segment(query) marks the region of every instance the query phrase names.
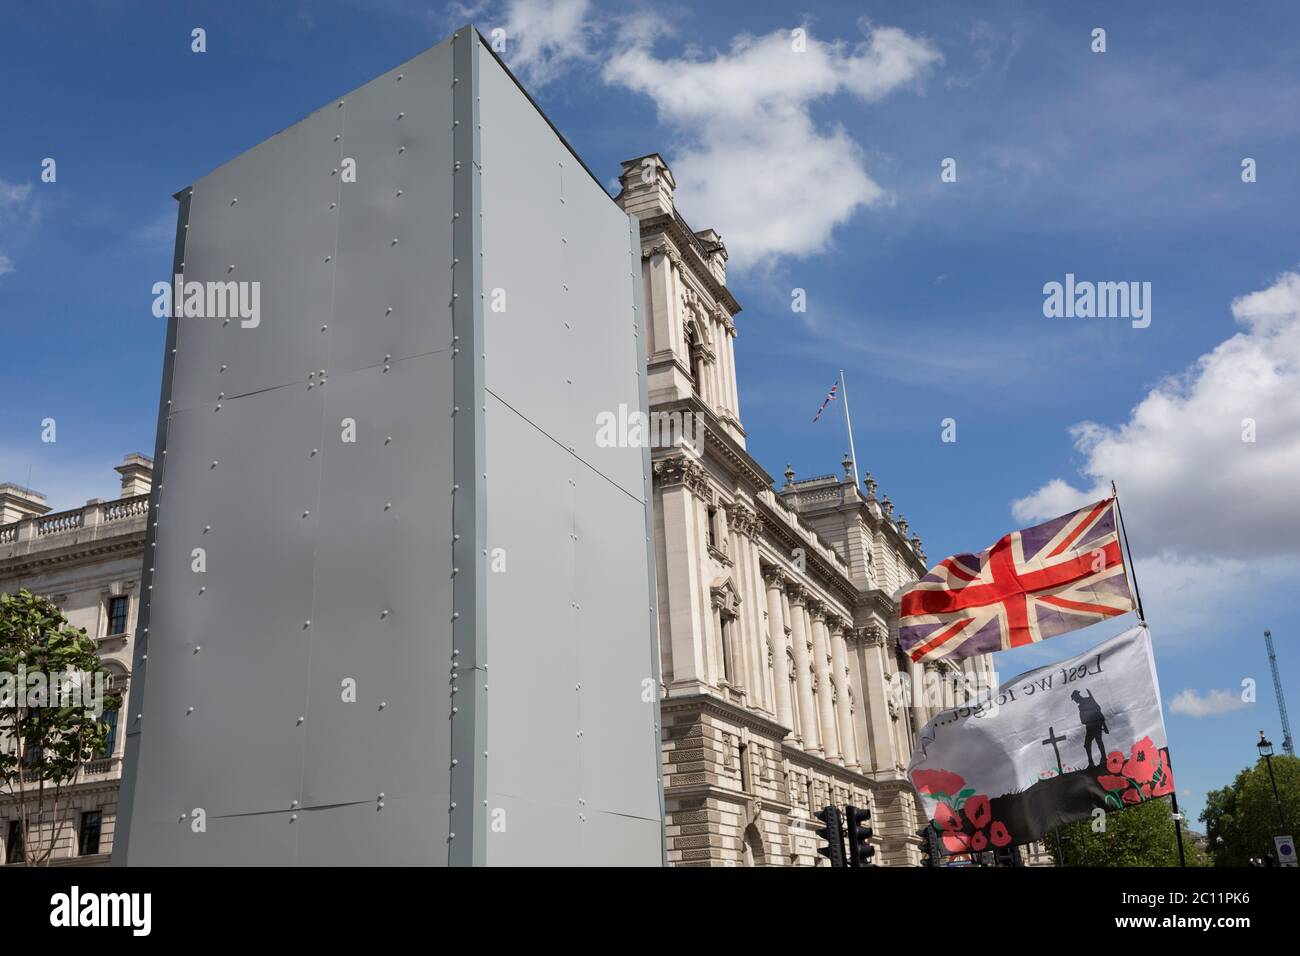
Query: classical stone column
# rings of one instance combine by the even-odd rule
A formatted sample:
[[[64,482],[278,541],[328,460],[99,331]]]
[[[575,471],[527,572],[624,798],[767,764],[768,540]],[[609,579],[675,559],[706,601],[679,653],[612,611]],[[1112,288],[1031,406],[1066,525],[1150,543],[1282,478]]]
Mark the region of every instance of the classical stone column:
[[[929,714],[925,699],[925,682],[923,665],[917,662],[911,662],[909,672],[911,684],[911,700],[910,705],[912,724],[915,733],[919,736],[929,718]]]
[[[792,632],[791,637],[793,655],[797,673],[798,704],[805,751],[821,753],[822,749],[819,728],[819,717],[816,711],[812,689],[812,674],[810,644],[805,623],[806,617],[805,602],[806,590],[798,584],[791,584],[786,588],[790,603]]]
[[[866,718],[871,730],[871,738],[875,745],[874,768],[877,772],[893,770],[898,762],[892,716],[890,711],[888,697],[890,690],[885,677],[886,630],[880,625],[868,625],[864,632],[861,644],[864,678],[870,688],[866,705]]]
[[[735,668],[732,650],[729,645],[727,632],[723,616],[723,604],[721,595],[715,593],[712,597],[712,619],[713,625],[711,638],[716,645],[720,658],[720,665],[719,672],[714,676],[717,683],[729,687],[735,687],[732,683]]]
[[[707,603],[707,584],[701,580],[700,569],[704,566],[697,514],[700,496],[706,487],[707,480],[700,464],[682,456],[658,460],[653,467],[655,484],[660,487],[659,512],[663,527],[666,555],[666,600],[660,600],[660,607],[671,608],[670,618],[660,621],[660,637],[669,644],[671,673],[664,676],[670,693],[699,693],[709,682],[708,628],[712,620]]]
[[[836,680],[836,697],[835,704],[840,734],[840,748],[845,766],[855,770],[860,768],[855,745],[852,721],[852,702],[850,690],[850,680],[844,635],[845,623],[838,619],[828,622],[831,647],[831,664]]]
[[[773,657],[773,687],[777,720],[786,727],[793,728],[794,724],[789,684],[786,678],[786,663],[789,646],[786,634],[781,595],[786,579],[779,569],[768,569],[764,576],[768,611],[768,631]]]
[[[826,759],[842,763],[838,729],[836,725],[835,704],[836,684],[830,671],[829,646],[825,608],[818,602],[811,601],[805,606],[812,619],[813,645],[813,670],[817,677],[818,687],[818,706],[822,745]]]

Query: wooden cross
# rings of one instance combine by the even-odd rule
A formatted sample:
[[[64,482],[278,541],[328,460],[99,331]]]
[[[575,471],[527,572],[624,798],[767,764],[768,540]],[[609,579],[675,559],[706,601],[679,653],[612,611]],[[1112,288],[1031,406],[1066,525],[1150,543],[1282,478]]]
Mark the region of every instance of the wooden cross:
[[[1044,745],[1052,745],[1055,756],[1058,774],[1063,774],[1063,768],[1057,744],[1068,739],[1064,736],[1056,736],[1053,727],[1049,726],[1049,737],[1041,742]]]

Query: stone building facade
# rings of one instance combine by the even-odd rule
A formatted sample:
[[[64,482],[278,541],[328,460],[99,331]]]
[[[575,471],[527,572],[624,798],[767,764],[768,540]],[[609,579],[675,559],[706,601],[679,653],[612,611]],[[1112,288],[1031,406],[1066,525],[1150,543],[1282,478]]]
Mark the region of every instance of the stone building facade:
[[[788,468],[781,488],[746,450],[733,343],[740,306],[726,285],[726,246],[714,230],[692,231],[674,206],[675,180],[661,156],[655,153],[622,163],[620,205],[640,220],[649,397],[652,421],[655,533],[661,665],[662,730],[668,861],[673,865],[822,865],[814,813],[823,806],[849,804],[871,809],[878,865],[918,865],[924,817],[905,774],[915,736],[934,709],[897,688],[947,685],[959,695],[992,672],[988,657],[921,669],[899,651],[896,592],[926,572],[922,543],[868,473],[860,489],[846,455],[843,475],[796,480]],[[676,440],[667,423],[683,424],[689,440]]]
[[[43,494],[16,485],[0,484],[0,593],[14,593],[22,587],[54,600],[73,626],[85,629],[98,642],[100,655],[111,680],[110,692],[123,698],[121,713],[126,712],[136,622],[140,603],[140,584],[153,461],[132,453],[116,469],[121,479],[118,499],[89,501],[81,508],[51,514]],[[40,820],[40,841],[55,840],[50,864],[107,865],[112,847],[125,734],[116,731],[116,713],[107,717],[114,728],[106,752],[84,765],[73,782],[63,789],[57,819],[49,812]],[[17,866],[22,849],[18,834],[18,807],[13,795],[0,792],[0,861]],[[29,819],[28,844],[35,848],[37,836]]]

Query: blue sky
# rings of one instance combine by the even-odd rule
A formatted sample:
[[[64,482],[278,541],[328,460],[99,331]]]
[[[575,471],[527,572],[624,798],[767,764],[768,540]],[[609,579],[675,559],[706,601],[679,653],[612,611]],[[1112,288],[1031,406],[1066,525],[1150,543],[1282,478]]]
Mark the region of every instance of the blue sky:
[[[731,250],[730,284],[743,305],[736,348],[749,448],[777,479],[788,461],[801,477],[835,472],[846,446],[841,417],[809,419],[842,366],[847,372],[859,458],[922,536],[929,556],[982,548],[1015,526],[1058,513],[1118,480],[1156,648],[1180,793],[1191,813],[1251,759],[1258,729],[1281,741],[1261,630],[1272,626],[1293,706],[1300,707],[1295,560],[1300,554],[1300,187],[1293,172],[1300,149],[1300,11],[1281,1],[1240,10],[1216,3],[806,3],[799,5],[554,2],[461,4],[401,2],[124,3],[0,3],[0,75],[11,94],[0,101],[0,319],[5,345],[0,391],[0,478],[45,490],[56,510],[115,493],[114,466],[127,451],[152,452],[164,325],[150,314],[151,286],[169,270],[175,191],[333,98],[432,45],[465,20],[506,30],[506,58],[596,174],[612,183],[620,160],[659,150],[677,173],[679,205],[695,229],[717,228]],[[1151,282],[1152,320],[1045,318],[1042,286],[1069,273],[1082,280]],[[1120,629],[1129,619],[999,657],[1004,676],[1077,652]],[[805,59],[789,60],[793,28],[807,30]],[[207,30],[207,53],[190,52],[192,28]],[[40,442],[42,419],[57,420],[58,442]],[[956,159],[957,182],[940,182],[940,161]],[[957,442],[940,441],[942,419],[957,419]],[[57,160],[57,182],[40,182],[43,158]],[[1240,702],[1242,680],[1258,682],[1257,703]],[[806,290],[807,313],[791,312],[792,289]],[[1241,161],[1255,159],[1258,181],[1243,183]],[[1106,52],[1091,52],[1095,27],[1106,29]],[[1243,418],[1256,421],[1256,441],[1241,441]]]

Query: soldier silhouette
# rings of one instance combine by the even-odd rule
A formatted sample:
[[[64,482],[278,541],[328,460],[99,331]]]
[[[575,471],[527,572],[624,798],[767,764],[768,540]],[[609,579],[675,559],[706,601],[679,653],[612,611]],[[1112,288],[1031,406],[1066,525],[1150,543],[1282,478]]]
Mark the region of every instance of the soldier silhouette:
[[[1102,733],[1110,733],[1100,706],[1088,690],[1086,699],[1078,689],[1071,694],[1071,699],[1079,705],[1080,720],[1086,731],[1084,744],[1088,760],[1088,768],[1091,769],[1098,764],[1104,765],[1106,756]],[[1092,744],[1095,739],[1098,751],[1098,762],[1094,764],[1092,753]]]

